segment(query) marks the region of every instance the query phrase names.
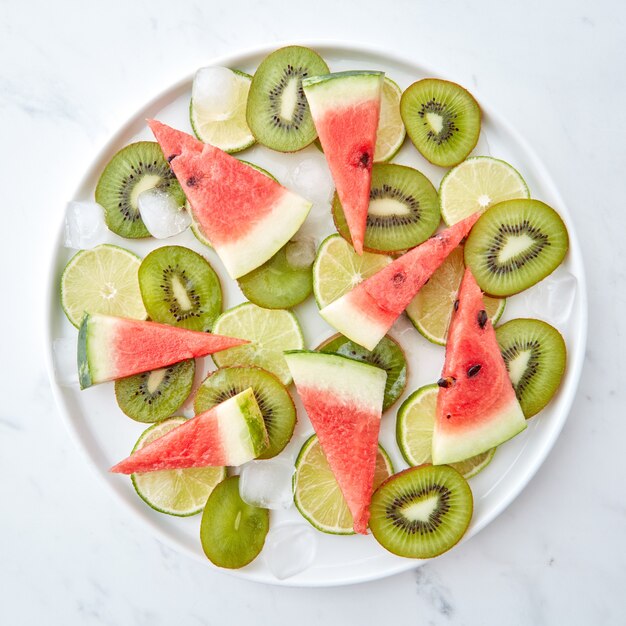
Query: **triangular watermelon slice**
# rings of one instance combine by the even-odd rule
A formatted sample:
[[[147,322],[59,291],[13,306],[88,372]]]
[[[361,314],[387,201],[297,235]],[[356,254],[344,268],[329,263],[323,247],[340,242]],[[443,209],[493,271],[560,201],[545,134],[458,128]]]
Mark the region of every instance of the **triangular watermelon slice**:
[[[338,355],[306,351],[291,351],[284,354],[304,407],[318,436],[322,448],[353,517],[353,526],[356,533],[366,534],[369,517],[369,505],[371,501],[386,377],[386,372],[374,366]]]
[[[151,119],[149,124],[189,201],[195,220],[214,248],[232,278],[237,278],[248,273],[265,262],[287,243],[306,219],[312,204],[284,187],[271,178],[214,146],[200,143],[192,137]]]
[[[111,468],[110,472],[127,474],[142,472],[214,466],[237,466],[256,458],[267,448],[269,441],[263,418],[252,389],[247,389],[173,429],[162,436],[136,451],[127,458]]]
[[[439,385],[436,418],[432,442],[432,458],[434,464],[446,464],[461,461],[491,449],[514,436],[526,428],[526,420],[517,399],[491,323],[484,309],[483,294],[469,268],[464,275],[458,294],[458,304],[452,318],[448,334],[445,362]]]
[[[358,254],[362,254],[370,196],[371,175],[380,111],[384,73],[371,71],[348,71],[303,79],[303,87],[327,162],[337,189],[355,250]]]
[[[401,256],[347,293],[320,310],[320,315],[341,333],[369,350],[373,350],[413,299],[416,294],[448,256],[467,235],[473,225],[479,217],[477,213],[435,235],[425,242]]]
[[[78,347],[78,364],[80,387],[84,389],[92,385],[164,367],[187,359],[200,357],[236,346],[248,343],[246,340],[194,331],[159,323],[95,314],[86,314],[83,319],[79,330]]]

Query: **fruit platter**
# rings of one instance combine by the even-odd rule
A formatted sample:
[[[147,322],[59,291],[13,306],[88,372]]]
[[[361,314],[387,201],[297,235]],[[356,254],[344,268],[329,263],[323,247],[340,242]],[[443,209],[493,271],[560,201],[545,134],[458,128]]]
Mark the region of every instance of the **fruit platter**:
[[[338,45],[304,43],[274,47],[213,60],[147,104],[120,129],[89,168],[69,204],[53,250],[48,292],[47,359],[59,409],[89,464],[128,512],[161,540],[207,564],[240,577],[272,584],[326,586],[372,580],[407,570],[455,549],[491,522],[526,486],[555,443],[574,398],[586,345],[586,282],[576,234],[564,203],[546,171],[525,141],[474,92],[422,66],[378,51]]]

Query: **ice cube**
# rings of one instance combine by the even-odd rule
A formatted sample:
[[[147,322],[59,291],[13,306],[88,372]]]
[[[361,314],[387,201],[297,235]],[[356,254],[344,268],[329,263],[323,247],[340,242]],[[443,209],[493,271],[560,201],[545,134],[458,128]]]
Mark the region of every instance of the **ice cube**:
[[[299,237],[297,236],[287,244],[285,252],[288,264],[295,268],[306,268],[311,266],[315,258],[316,252],[316,243],[314,237],[306,236]]]
[[[564,324],[568,321],[571,315],[578,287],[577,277],[568,272],[559,272],[548,277],[523,293],[525,309],[528,313],[557,326]]]
[[[267,536],[263,552],[266,565],[275,577],[281,580],[291,577],[305,570],[311,566],[315,558],[317,549],[317,540],[316,531],[307,524],[299,523],[289,523],[271,528]]]
[[[330,203],[334,189],[334,184],[325,159],[323,155],[312,152],[299,160],[288,170],[285,180],[285,186],[317,205],[323,205],[326,209]]]
[[[65,237],[64,244],[66,248],[81,249],[90,249],[106,241],[108,234],[108,230],[104,221],[104,210],[102,206],[95,202],[88,201],[80,202],[73,201],[68,203],[66,210],[65,225]]]
[[[191,218],[185,207],[180,205],[172,195],[161,189],[155,187],[142,192],[137,199],[138,208],[142,219],[146,227],[152,236],[158,239],[162,239],[174,236],[186,230],[191,225]]]
[[[233,71],[225,67],[205,67],[198,70],[195,75],[192,90],[192,96],[195,109],[202,117],[209,121],[220,121],[228,119],[233,116],[239,103],[239,80]]]
[[[289,509],[293,503],[292,482],[292,477],[295,469],[294,464],[287,460],[276,458],[268,460],[252,461],[242,466],[240,475],[239,488],[241,498],[246,502],[252,505],[269,509]]]
[[[53,340],[52,348],[53,356],[53,366],[55,378],[58,384],[62,386],[73,386],[78,384],[77,349],[77,341],[74,336],[73,338],[58,338]]]

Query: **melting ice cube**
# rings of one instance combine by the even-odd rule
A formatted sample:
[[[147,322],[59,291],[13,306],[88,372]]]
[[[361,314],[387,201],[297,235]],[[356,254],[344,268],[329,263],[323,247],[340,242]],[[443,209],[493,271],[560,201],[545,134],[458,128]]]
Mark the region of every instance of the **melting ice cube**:
[[[241,498],[249,504],[268,509],[289,509],[293,503],[292,478],[295,469],[293,463],[284,459],[276,458],[267,460],[252,461],[242,466],[240,475],[239,488]]]
[[[306,524],[300,523],[288,523],[271,529],[267,536],[263,552],[265,563],[275,577],[281,580],[291,577],[305,570],[313,564],[317,549],[317,540],[316,531]]]
[[[52,349],[53,355],[53,366],[56,382],[62,386],[72,386],[78,384],[77,349],[77,342],[76,338],[58,338],[53,341]]]
[[[146,227],[152,236],[158,239],[162,239],[174,236],[186,230],[191,225],[191,218],[184,206],[180,206],[176,199],[170,194],[158,188],[152,188],[140,193],[137,199],[138,208],[142,219]]]
[[[305,268],[310,267],[315,259],[316,251],[316,243],[314,238],[309,236],[297,236],[286,245],[285,253],[288,264],[295,268]]]
[[[79,202],[73,201],[68,203],[66,211],[65,224],[65,237],[64,244],[66,248],[81,249],[89,249],[105,242],[108,235],[108,230],[104,221],[104,210],[102,206],[95,202]]]
[[[330,203],[334,189],[333,181],[325,159],[323,155],[311,152],[295,163],[289,170],[286,175],[285,186],[317,205],[323,205],[326,207]]]
[[[228,68],[222,67],[204,67],[197,71],[194,78],[192,90],[192,96],[195,109],[202,117],[210,121],[220,121],[228,119],[234,114],[239,103],[239,81],[236,74]]]
[[[559,272],[550,276],[523,293],[525,307],[530,314],[558,326],[566,323],[571,315],[578,287],[577,278],[568,272]]]

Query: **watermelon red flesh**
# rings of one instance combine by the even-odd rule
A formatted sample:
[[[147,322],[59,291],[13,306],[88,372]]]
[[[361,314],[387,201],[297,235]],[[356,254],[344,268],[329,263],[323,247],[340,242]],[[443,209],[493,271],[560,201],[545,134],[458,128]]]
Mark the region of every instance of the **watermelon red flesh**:
[[[438,394],[436,420],[433,436],[433,463],[442,464],[460,461],[493,448],[517,434],[526,427],[526,421],[517,399],[496,339],[495,331],[484,310],[483,294],[468,268],[464,275],[458,294],[458,307],[452,319],[448,335],[445,362],[440,383],[440,389]]]
[[[194,137],[186,133],[170,127],[154,119],[148,119],[148,124],[159,144],[168,163],[178,156],[185,150],[191,152],[201,153],[205,144]]]
[[[340,332],[368,349],[372,350],[392,326],[395,321],[410,303],[416,294],[448,256],[467,235],[479,217],[477,213],[435,235],[425,242],[401,256],[343,296],[320,311],[321,315]]]
[[[362,254],[370,196],[371,176],[379,116],[383,75],[379,73],[368,73],[345,72],[326,76],[321,80],[304,86],[320,141],[340,199],[355,250],[358,254]]]
[[[369,506],[372,495],[381,415],[386,375],[383,370],[336,355],[307,352],[287,353],[286,359],[294,379],[298,393],[314,428],[326,457],[353,517],[353,526],[356,533],[366,534],[369,517]]]

